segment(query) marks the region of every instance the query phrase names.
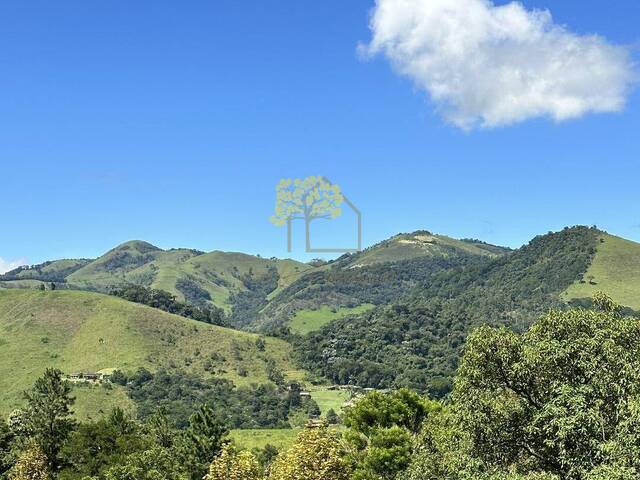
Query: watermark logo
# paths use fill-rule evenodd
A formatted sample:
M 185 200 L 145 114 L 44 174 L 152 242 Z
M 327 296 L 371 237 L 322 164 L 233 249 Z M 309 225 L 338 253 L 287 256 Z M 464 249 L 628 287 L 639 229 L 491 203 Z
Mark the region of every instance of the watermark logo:
M 275 214 L 270 217 L 270 222 L 279 227 L 287 226 L 287 251 L 292 252 L 292 223 L 295 219 L 304 221 L 305 227 L 305 251 L 311 253 L 351 253 L 360 251 L 362 242 L 362 220 L 360 211 L 344 194 L 339 186 L 330 182 L 325 176 L 310 176 L 303 179 L 282 179 L 276 186 L 276 199 Z M 341 216 L 345 207 L 351 210 L 355 216 L 357 235 L 357 248 L 311 248 L 311 223 L 320 219 L 331 220 Z

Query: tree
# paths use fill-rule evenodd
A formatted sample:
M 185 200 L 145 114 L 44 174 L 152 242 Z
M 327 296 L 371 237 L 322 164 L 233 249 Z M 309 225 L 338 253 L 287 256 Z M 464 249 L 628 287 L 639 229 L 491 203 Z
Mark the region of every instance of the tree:
M 189 418 L 189 426 L 182 436 L 182 440 L 179 446 L 179 455 L 187 471 L 194 480 L 199 480 L 206 474 L 208 465 L 211 461 L 220 451 L 223 445 L 223 441 L 228 432 L 223 423 L 219 421 L 214 412 L 208 405 L 204 404 Z
M 62 377 L 62 372 L 55 369 L 47 369 L 42 377 L 37 379 L 32 389 L 24 393 L 28 405 L 22 416 L 24 434 L 38 445 L 46 457 L 51 471 L 56 471 L 59 465 L 58 456 L 61 447 L 73 429 L 75 425 L 72 415 L 71 407 L 75 400 L 71 395 L 71 386 Z
M 114 407 L 111 411 L 108 417 L 109 424 L 113 426 L 116 431 L 118 435 L 122 436 L 130 434 L 134 432 L 136 428 L 136 424 L 126 412 L 119 407 Z
M 58 477 L 65 478 L 77 475 L 77 478 L 98 476 L 107 468 L 121 461 L 129 455 L 150 449 L 153 445 L 153 438 L 144 435 L 134 422 L 131 422 L 132 427 L 122 428 L 122 424 L 117 415 L 111 415 L 94 422 L 81 423 L 68 438 L 60 452 L 61 463 L 65 466 Z
M 279 455 L 273 463 L 270 470 L 269 480 L 348 480 L 352 471 L 344 458 L 344 451 L 340 443 L 339 434 L 330 431 L 326 428 L 304 429 L 297 437 L 292 447 L 287 451 Z
M 255 453 L 258 460 L 263 467 L 267 467 L 271 465 L 272 461 L 276 458 L 279 452 L 277 448 L 271 444 L 267 443 L 262 449 L 257 449 L 259 448 L 254 449 L 254 453 Z
M 339 423 L 339 418 L 337 414 L 333 408 L 331 408 L 327 411 L 326 416 L 326 420 L 329 425 L 334 425 Z
M 419 431 L 424 421 L 430 414 L 439 410 L 441 406 L 436 402 L 430 401 L 407 389 L 401 389 L 391 393 L 371 392 L 346 411 L 344 422 L 349 429 L 345 434 L 345 438 L 349 445 L 349 456 L 355 465 L 354 480 L 384 479 L 392 479 L 409 466 L 412 452 L 412 435 Z
M 204 480 L 262 480 L 264 475 L 262 468 L 256 458 L 252 453 L 245 451 L 239 451 L 230 445 L 226 445 L 210 465 L 209 472 Z
M 146 426 L 148 431 L 157 443 L 159 445 L 164 448 L 170 448 L 174 445 L 176 434 L 175 436 L 174 427 L 168 417 L 166 408 L 162 407 L 147 419 Z
M 285 382 L 285 378 L 283 373 L 281 369 L 276 365 L 275 361 L 270 357 L 266 363 L 267 378 L 279 386 L 283 386 Z
M 287 225 L 288 233 L 288 250 L 291 251 L 291 221 L 298 219 L 304 220 L 305 226 L 306 250 L 311 252 L 310 229 L 311 222 L 318 219 L 333 219 L 342 214 L 340 206 L 345 199 L 338 186 L 331 183 L 325 178 L 321 176 L 310 176 L 304 179 L 282 179 L 276 187 L 276 202 L 275 213 L 269 220 L 276 226 Z
M 346 413 L 344 421 L 345 425 L 354 431 L 366 435 L 377 428 L 387 428 L 395 426 L 400 426 L 413 433 L 419 432 L 423 422 L 431 412 L 439 410 L 439 403 L 422 397 L 409 389 L 404 388 L 390 393 L 372 392 L 356 402 Z
M 50 477 L 48 465 L 48 459 L 40 447 L 36 443 L 32 443 L 27 446 L 19 457 L 9 476 L 10 480 L 49 480 Z
M 14 462 L 13 447 L 15 434 L 4 419 L 0 419 L 0 478 L 4 478 L 4 474 L 10 469 Z
M 513 478 L 549 478 L 566 480 L 635 479 L 640 472 L 640 323 L 637 319 L 623 317 L 618 307 L 603 294 L 594 298 L 595 310 L 576 309 L 550 311 L 521 336 L 504 328 L 481 327 L 469 337 L 455 384 L 453 398 L 454 404 L 445 425 L 448 435 L 442 435 L 443 424 L 434 429 L 428 425 L 416 463 L 422 466 L 410 468 L 414 478 L 464 479 L 462 472 L 472 470 L 478 478 L 507 478 L 514 472 L 522 476 Z M 463 465 L 452 465 L 454 457 L 466 459 Z
M 182 469 L 173 457 L 167 450 L 157 446 L 150 449 L 127 456 L 124 462 L 108 469 L 104 476 L 105 480 L 188 480 L 188 476 Z

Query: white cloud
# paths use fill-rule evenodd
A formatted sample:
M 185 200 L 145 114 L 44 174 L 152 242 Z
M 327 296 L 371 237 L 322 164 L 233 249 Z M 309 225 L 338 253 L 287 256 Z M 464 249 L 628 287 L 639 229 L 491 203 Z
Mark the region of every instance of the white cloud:
M 5 260 L 0 257 L 0 274 L 3 274 L 16 268 L 27 264 L 27 259 Z
M 382 53 L 390 60 L 397 71 L 413 79 L 418 87 L 428 92 L 446 120 L 461 128 L 496 127 L 544 116 L 560 121 L 577 118 L 591 112 L 615 112 L 623 109 L 634 75 L 629 51 L 624 47 L 613 45 L 598 35 L 578 35 L 555 23 L 549 11 L 528 10 L 519 3 L 497 6 L 488 0 L 377 0 L 370 24 L 373 36 L 369 44 L 360 47 L 362 52 L 371 55 Z

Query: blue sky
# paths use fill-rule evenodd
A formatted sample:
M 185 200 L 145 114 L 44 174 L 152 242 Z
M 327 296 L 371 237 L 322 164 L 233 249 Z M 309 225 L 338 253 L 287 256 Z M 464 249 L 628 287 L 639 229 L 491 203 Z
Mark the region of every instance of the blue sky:
M 620 112 L 588 114 L 561 123 L 539 117 L 495 127 L 463 129 L 446 119 L 441 108 L 414 79 L 399 74 L 383 52 L 366 59 L 358 49 L 372 40 L 369 22 L 374 0 L 326 1 L 129 1 L 93 2 L 66 0 L 61 2 L 9 0 L 0 3 L 0 152 L 3 211 L 0 257 L 6 261 L 23 258 L 33 263 L 52 258 L 96 256 L 123 241 L 139 237 L 165 248 L 180 246 L 285 256 L 285 233 L 267 222 L 274 205 L 274 187 L 280 178 L 323 174 L 338 184 L 363 212 L 365 246 L 397 233 L 425 229 L 458 237 L 475 237 L 515 248 L 535 235 L 575 224 L 595 224 L 616 234 L 640 241 L 638 186 L 640 175 L 640 97 L 637 89 L 626 94 L 626 106 Z M 636 0 L 525 0 L 526 9 L 549 8 L 556 23 L 579 35 L 598 33 L 610 44 L 623 45 L 637 60 L 639 4 Z M 295 230 L 295 257 L 304 259 L 302 232 Z

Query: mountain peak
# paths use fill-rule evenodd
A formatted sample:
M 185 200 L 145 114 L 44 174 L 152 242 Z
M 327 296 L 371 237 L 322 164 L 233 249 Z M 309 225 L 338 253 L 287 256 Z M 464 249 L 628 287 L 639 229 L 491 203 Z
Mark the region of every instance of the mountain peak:
M 123 243 L 117 246 L 111 250 L 112 252 L 119 251 L 123 251 L 134 250 L 138 252 L 143 254 L 153 252 L 159 252 L 163 250 L 148 242 L 140 240 L 131 240 Z

